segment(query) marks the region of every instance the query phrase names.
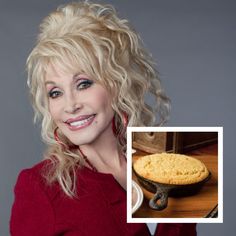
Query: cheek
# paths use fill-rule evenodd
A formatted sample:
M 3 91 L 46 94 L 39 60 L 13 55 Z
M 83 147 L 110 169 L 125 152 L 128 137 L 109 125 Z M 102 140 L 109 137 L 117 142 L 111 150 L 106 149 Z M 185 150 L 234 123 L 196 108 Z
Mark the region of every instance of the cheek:
M 56 105 L 51 102 L 49 102 L 49 111 L 52 118 L 55 123 L 59 117 L 59 108 L 58 110 L 59 106 Z
M 93 103 L 95 106 L 96 107 L 102 109 L 102 110 L 107 112 L 112 111 L 111 102 L 111 100 L 107 93 L 108 92 L 102 91 L 98 91 L 96 94 L 96 96 L 94 96 Z

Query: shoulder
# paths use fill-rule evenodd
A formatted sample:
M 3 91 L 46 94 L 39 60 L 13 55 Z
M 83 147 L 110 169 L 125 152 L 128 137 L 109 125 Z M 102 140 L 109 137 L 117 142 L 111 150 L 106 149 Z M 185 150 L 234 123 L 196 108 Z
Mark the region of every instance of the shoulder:
M 22 170 L 20 174 L 27 174 L 25 173 L 39 177 L 50 168 L 52 167 L 52 161 L 48 159 L 46 159 L 36 164 L 29 168 L 25 169 Z
M 22 170 L 19 175 L 14 189 L 15 195 L 15 199 L 12 208 L 10 226 L 11 235 L 22 235 L 26 236 L 31 235 L 50 235 L 53 230 L 54 220 L 54 213 L 52 203 L 52 199 L 45 181 L 41 174 L 42 171 L 47 163 L 44 161 L 28 169 Z
M 45 160 L 38 163 L 30 168 L 24 169 L 20 172 L 18 176 L 17 183 L 20 182 L 22 184 L 28 183 L 32 181 L 36 181 L 43 182 L 43 173 L 45 172 L 45 168 L 50 164 L 48 160 Z
M 15 193 L 19 192 L 17 191 L 22 191 L 22 189 L 25 191 L 44 192 L 44 193 L 50 200 L 52 194 L 55 195 L 57 191 L 58 187 L 56 184 L 49 185 L 46 180 L 45 176 L 50 168 L 52 168 L 52 162 L 49 160 L 44 160 L 36 164 L 30 168 L 24 169 L 19 173 L 15 187 Z

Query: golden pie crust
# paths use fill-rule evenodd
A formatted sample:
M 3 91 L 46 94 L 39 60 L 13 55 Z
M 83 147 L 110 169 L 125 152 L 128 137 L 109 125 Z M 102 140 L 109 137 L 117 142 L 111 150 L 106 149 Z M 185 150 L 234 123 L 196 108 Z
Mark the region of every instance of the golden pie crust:
M 186 155 L 179 154 L 159 153 L 161 154 L 154 154 L 141 157 L 136 161 L 134 162 L 133 167 L 136 173 L 141 176 L 147 179 L 157 182 L 165 184 L 185 185 L 197 183 L 205 179 L 209 174 L 209 172 L 206 167 L 201 161 L 194 158 Z

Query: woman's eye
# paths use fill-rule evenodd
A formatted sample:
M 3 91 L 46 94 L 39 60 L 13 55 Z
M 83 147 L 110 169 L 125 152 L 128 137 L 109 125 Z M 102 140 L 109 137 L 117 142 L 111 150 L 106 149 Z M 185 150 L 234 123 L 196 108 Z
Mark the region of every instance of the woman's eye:
M 80 90 L 86 89 L 90 87 L 93 83 L 93 81 L 89 80 L 84 80 L 80 81 L 77 85 L 77 89 Z
M 49 92 L 48 95 L 49 97 L 54 99 L 55 98 L 59 97 L 61 94 L 61 92 L 56 90 L 53 90 Z

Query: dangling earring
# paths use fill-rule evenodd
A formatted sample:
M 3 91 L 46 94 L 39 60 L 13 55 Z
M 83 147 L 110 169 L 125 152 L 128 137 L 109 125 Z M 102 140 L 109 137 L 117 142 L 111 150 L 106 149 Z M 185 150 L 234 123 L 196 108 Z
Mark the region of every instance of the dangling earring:
M 112 129 L 115 136 L 117 136 L 119 134 L 120 137 L 122 135 L 121 130 L 122 132 L 122 128 L 120 127 L 116 127 L 115 116 L 114 114 L 112 121 Z M 123 130 L 127 128 L 128 122 L 128 117 L 127 113 L 123 112 L 122 111 L 122 116 L 121 121 L 123 126 Z
M 116 137 L 117 133 L 117 130 L 115 122 L 115 114 L 112 119 L 112 127 L 113 133 Z
M 122 115 L 122 122 L 125 129 L 127 128 L 128 124 L 128 117 L 127 113 L 123 112 Z
M 70 145 L 67 145 L 61 141 L 58 135 L 58 132 L 57 132 L 59 128 L 57 126 L 54 131 L 54 138 L 59 145 L 61 145 L 62 149 L 70 149 L 68 150 L 78 149 L 78 146 L 74 144 Z
M 67 145 L 64 144 L 60 139 L 57 132 L 58 131 L 58 127 L 57 126 L 54 130 L 54 138 L 57 143 L 63 148 L 61 149 L 67 149 L 68 148 Z
M 126 129 L 128 125 L 128 117 L 127 113 L 123 112 L 122 115 L 122 120 L 123 128 L 120 132 L 119 137 L 120 143 L 121 143 L 125 144 L 126 142 L 126 137 L 124 135 L 126 131 Z

